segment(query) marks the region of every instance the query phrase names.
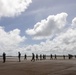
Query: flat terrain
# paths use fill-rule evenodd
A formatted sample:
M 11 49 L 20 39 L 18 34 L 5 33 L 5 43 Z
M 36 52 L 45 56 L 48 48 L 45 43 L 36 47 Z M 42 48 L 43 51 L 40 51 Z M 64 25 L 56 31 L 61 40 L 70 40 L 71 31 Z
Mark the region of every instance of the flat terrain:
M 63 59 L 61 60 L 62 59 L 58 60 L 60 59 L 56 60 L 41 60 L 40 62 L 40 60 L 33 62 L 32 62 L 29 60 L 22 60 L 22 62 L 15 61 L 17 60 L 15 59 L 14 61 L 14 58 L 12 62 L 10 58 L 8 62 L 8 59 L 6 63 L 2 63 L 2 61 L 0 61 L 0 75 L 76 75 L 76 60 L 75 59 L 69 60 L 68 59 L 64 60 Z

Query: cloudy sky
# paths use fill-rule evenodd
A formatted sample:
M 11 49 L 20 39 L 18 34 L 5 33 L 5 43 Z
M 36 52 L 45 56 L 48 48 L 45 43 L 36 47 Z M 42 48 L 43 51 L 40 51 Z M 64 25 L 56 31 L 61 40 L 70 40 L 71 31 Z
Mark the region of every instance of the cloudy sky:
M 0 0 L 0 54 L 1 56 L 3 52 L 6 52 L 8 56 L 9 55 L 17 55 L 17 54 L 19 50 L 22 54 L 23 56 L 26 52 L 26 54 L 31 55 L 32 52 L 40 54 L 70 54 L 76 54 L 76 0 L 12 0 Z

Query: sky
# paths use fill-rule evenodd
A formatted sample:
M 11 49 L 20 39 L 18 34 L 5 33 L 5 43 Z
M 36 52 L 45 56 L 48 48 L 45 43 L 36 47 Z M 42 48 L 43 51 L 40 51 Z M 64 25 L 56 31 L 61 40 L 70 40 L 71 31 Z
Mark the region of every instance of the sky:
M 23 56 L 26 52 L 27 55 L 31 55 L 32 53 L 39 54 L 48 54 L 46 55 L 54 54 L 52 55 L 56 54 L 61 55 L 66 54 L 64 55 L 71 54 L 76 55 L 76 7 L 76 0 L 12 0 L 0 0 L 0 54 L 1 56 L 3 52 L 6 52 L 7 55 L 17 55 L 19 51 L 20 51 Z

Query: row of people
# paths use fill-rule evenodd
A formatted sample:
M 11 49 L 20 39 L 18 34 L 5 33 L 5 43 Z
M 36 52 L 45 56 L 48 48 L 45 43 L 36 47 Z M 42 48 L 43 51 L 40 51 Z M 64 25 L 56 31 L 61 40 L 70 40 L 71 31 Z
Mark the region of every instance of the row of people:
M 7 53 L 3 52 L 3 63 L 5 63 L 6 59 L 6 54 Z M 18 57 L 20 63 L 21 60 L 21 54 L 22 53 L 18 52 Z M 27 55 L 25 53 L 24 58 L 25 59 L 27 59 Z
M 36 59 L 36 61 L 40 59 L 41 60 L 45 60 L 46 59 L 46 55 L 43 54 L 43 56 L 41 53 L 39 57 L 37 53 L 35 57 L 35 55 L 36 54 L 32 53 L 32 57 L 31 61 L 35 61 Z M 6 53 L 4 51 L 3 56 L 3 63 L 5 63 L 6 59 Z M 51 58 L 52 60 L 54 56 L 54 58 L 55 59 L 57 59 L 57 55 L 56 54 L 53 56 L 52 54 L 50 56 L 50 60 Z M 18 57 L 20 63 L 21 60 L 21 54 L 22 53 L 18 52 Z M 71 59 L 72 59 L 73 55 L 69 54 L 68 53 L 68 58 Z M 25 53 L 24 58 L 25 59 L 27 59 L 27 55 Z M 63 59 L 65 59 L 65 55 L 63 55 Z
M 40 53 L 40 56 L 37 55 L 39 54 L 36 54 L 36 57 L 34 53 L 32 53 L 32 57 L 31 61 L 35 61 L 36 58 L 36 61 L 39 60 L 39 58 L 40 57 L 40 60 L 45 60 L 46 59 L 46 55 L 43 54 L 42 56 Z

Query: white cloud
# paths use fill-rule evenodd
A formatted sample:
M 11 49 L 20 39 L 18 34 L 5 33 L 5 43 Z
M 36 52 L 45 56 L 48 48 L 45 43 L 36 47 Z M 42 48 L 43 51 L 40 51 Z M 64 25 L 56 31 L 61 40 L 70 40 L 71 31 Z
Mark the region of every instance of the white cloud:
M 5 31 L 3 27 L 0 27 L 0 52 L 4 52 L 3 51 L 10 53 L 9 52 L 14 50 L 15 48 L 19 46 L 20 43 L 25 41 L 26 37 L 25 36 L 21 37 L 20 34 L 20 30 L 19 29 L 15 29 L 11 31 L 7 32 Z
M 16 16 L 20 14 L 22 13 L 20 12 L 24 12 L 32 1 L 33 0 L 12 0 L 14 1 L 10 0 L 0 0 L 0 17 L 11 17 Z
M 68 30 L 64 31 L 66 32 L 61 33 L 54 38 L 53 40 L 46 40 L 46 42 L 41 42 L 40 44 L 36 44 L 29 46 L 26 47 L 26 51 L 27 49 L 29 53 L 29 51 L 30 49 L 30 53 L 33 52 L 36 54 L 36 53 L 41 54 L 52 54 L 50 53 L 55 54 L 60 54 L 58 55 L 62 54 L 60 55 L 67 54 L 76 54 L 76 28 L 68 28 Z M 29 50 L 28 50 L 28 49 L 29 49 Z
M 50 15 L 47 19 L 41 20 L 42 21 L 35 24 L 33 29 L 27 29 L 26 32 L 27 34 L 33 36 L 35 40 L 36 39 L 43 39 L 48 38 L 57 33 L 65 27 L 66 23 L 66 19 L 68 15 L 67 13 L 59 13 L 61 14 L 54 15 Z
M 76 47 L 76 28 L 68 28 L 68 30 L 65 30 L 67 31 L 61 33 L 55 37 L 54 38 L 53 40 L 47 40 L 44 42 L 39 43 L 41 44 L 28 45 L 24 47 L 11 48 L 16 50 L 9 50 L 11 54 L 12 52 L 12 55 L 17 55 L 17 52 L 20 51 L 23 56 L 26 52 L 27 55 L 31 55 L 32 53 L 32 52 L 36 54 L 54 54 L 52 55 L 57 54 L 62 54 L 60 55 L 67 54 L 65 55 L 70 54 L 76 54 L 76 49 L 75 51 Z
M 17 55 L 18 50 L 19 51 L 24 55 L 25 53 L 29 55 L 33 52 L 36 54 L 36 53 L 41 54 L 52 54 L 50 53 L 55 54 L 70 54 L 68 53 L 72 54 L 76 54 L 76 27 L 71 27 L 75 25 L 75 17 L 72 21 L 72 25 L 71 23 L 72 26 L 70 26 L 63 32 L 57 34 L 59 35 L 57 35 L 50 40 L 47 40 L 44 42 L 39 43 L 41 44 L 27 45 L 24 47 L 19 47 L 18 45 L 26 39 L 23 35 L 23 37 L 20 36 L 20 30 L 19 29 L 15 29 L 9 32 L 5 32 L 5 31 L 1 26 L 0 29 L 0 52 L 2 52 L 2 50 L 7 52 L 8 54 L 9 52 L 13 54 L 11 55 Z M 65 24 L 61 27 L 62 26 L 58 26 L 61 30 L 63 28 Z
M 76 27 L 76 16 L 72 21 L 72 27 Z
M 28 51 L 29 47 L 31 52 L 32 52 L 40 54 L 52 54 L 50 53 L 55 54 L 76 54 L 76 25 L 75 27 L 76 23 L 76 21 L 75 23 L 76 19 L 75 17 L 72 21 L 72 25 L 71 23 L 72 26 L 68 27 L 66 31 L 65 29 L 65 31 L 60 33 L 57 35 L 51 40 L 46 40 L 45 42 L 41 42 L 40 44 L 31 45 L 31 48 L 28 46 L 28 50 L 27 48 Z
M 14 45 L 24 41 L 25 37 L 21 37 L 20 34 L 20 30 L 18 29 L 14 29 L 14 30 L 9 32 L 5 32 L 3 28 L 1 26 L 0 28 L 0 43 L 3 44 L 9 45 L 8 44 L 10 45 Z

